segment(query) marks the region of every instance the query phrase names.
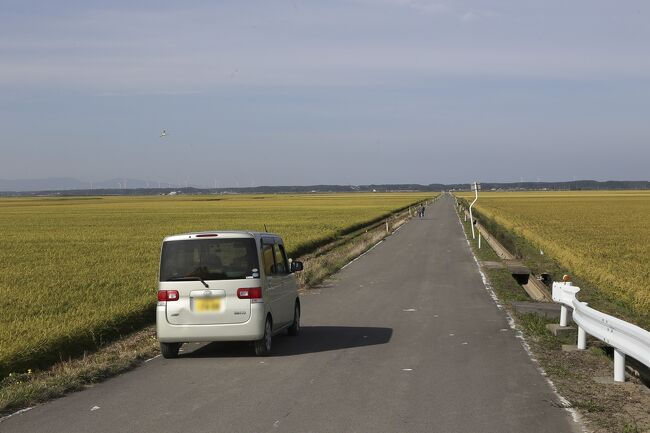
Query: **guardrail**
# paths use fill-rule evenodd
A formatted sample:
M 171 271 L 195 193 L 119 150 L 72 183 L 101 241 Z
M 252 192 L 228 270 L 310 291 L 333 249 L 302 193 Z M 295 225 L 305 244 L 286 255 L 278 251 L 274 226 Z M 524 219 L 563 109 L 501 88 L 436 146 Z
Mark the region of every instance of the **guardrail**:
M 644 329 L 609 315 L 600 312 L 588 306 L 586 302 L 581 302 L 575 297 L 580 290 L 578 286 L 573 286 L 571 282 L 553 282 L 552 297 L 554 301 L 561 304 L 560 326 L 567 326 L 568 307 L 573 309 L 572 317 L 578 328 L 577 348 L 582 350 L 586 349 L 586 335 L 591 335 L 606 343 L 614 348 L 614 382 L 625 382 L 625 356 L 629 355 L 650 368 L 650 332 Z

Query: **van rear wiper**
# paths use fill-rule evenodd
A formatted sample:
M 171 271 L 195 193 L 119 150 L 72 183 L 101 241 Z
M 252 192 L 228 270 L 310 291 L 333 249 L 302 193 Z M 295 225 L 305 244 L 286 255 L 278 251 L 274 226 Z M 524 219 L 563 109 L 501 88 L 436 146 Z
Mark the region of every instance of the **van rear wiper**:
M 209 288 L 209 286 L 202 277 L 198 276 L 185 276 L 183 277 L 171 277 L 166 280 L 169 281 L 201 281 L 203 285 L 207 288 Z

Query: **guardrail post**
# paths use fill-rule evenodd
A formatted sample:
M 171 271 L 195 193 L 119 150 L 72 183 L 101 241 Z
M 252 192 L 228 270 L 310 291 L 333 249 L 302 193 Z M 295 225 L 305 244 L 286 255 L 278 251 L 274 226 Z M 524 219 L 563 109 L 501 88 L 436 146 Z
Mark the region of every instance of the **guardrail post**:
M 567 326 L 567 318 L 568 308 L 563 305 L 561 305 L 560 320 L 560 326 L 565 327 Z
M 580 351 L 586 349 L 586 334 L 585 330 L 581 327 L 578 327 L 578 334 L 577 347 Z
M 625 382 L 625 354 L 618 350 L 619 349 L 614 349 L 614 381 L 619 382 Z

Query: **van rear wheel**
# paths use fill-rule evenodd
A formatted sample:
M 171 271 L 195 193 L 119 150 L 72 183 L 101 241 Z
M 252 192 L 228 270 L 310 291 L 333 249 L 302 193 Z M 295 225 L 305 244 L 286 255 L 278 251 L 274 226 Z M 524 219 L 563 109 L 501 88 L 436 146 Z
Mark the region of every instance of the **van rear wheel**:
M 292 325 L 288 328 L 288 335 L 292 336 L 296 336 L 299 334 L 300 330 L 300 307 L 298 303 L 296 302 L 294 310 L 294 317 Z
M 267 356 L 270 354 L 272 346 L 272 325 L 270 317 L 266 319 L 265 328 L 265 332 L 262 339 L 258 340 L 254 342 L 254 348 L 256 356 Z
M 160 350 L 163 357 L 167 359 L 177 358 L 179 354 L 179 350 L 181 346 L 181 343 L 164 343 L 160 342 Z

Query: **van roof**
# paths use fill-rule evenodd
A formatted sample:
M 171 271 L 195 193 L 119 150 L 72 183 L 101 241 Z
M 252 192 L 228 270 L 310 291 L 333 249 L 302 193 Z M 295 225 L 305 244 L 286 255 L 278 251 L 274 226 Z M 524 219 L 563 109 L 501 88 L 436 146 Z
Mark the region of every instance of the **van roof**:
M 162 242 L 193 239 L 212 238 L 216 237 L 221 238 L 252 238 L 259 239 L 262 237 L 273 237 L 281 240 L 280 236 L 273 233 L 254 231 L 203 231 L 199 232 L 193 232 L 166 236 Z

